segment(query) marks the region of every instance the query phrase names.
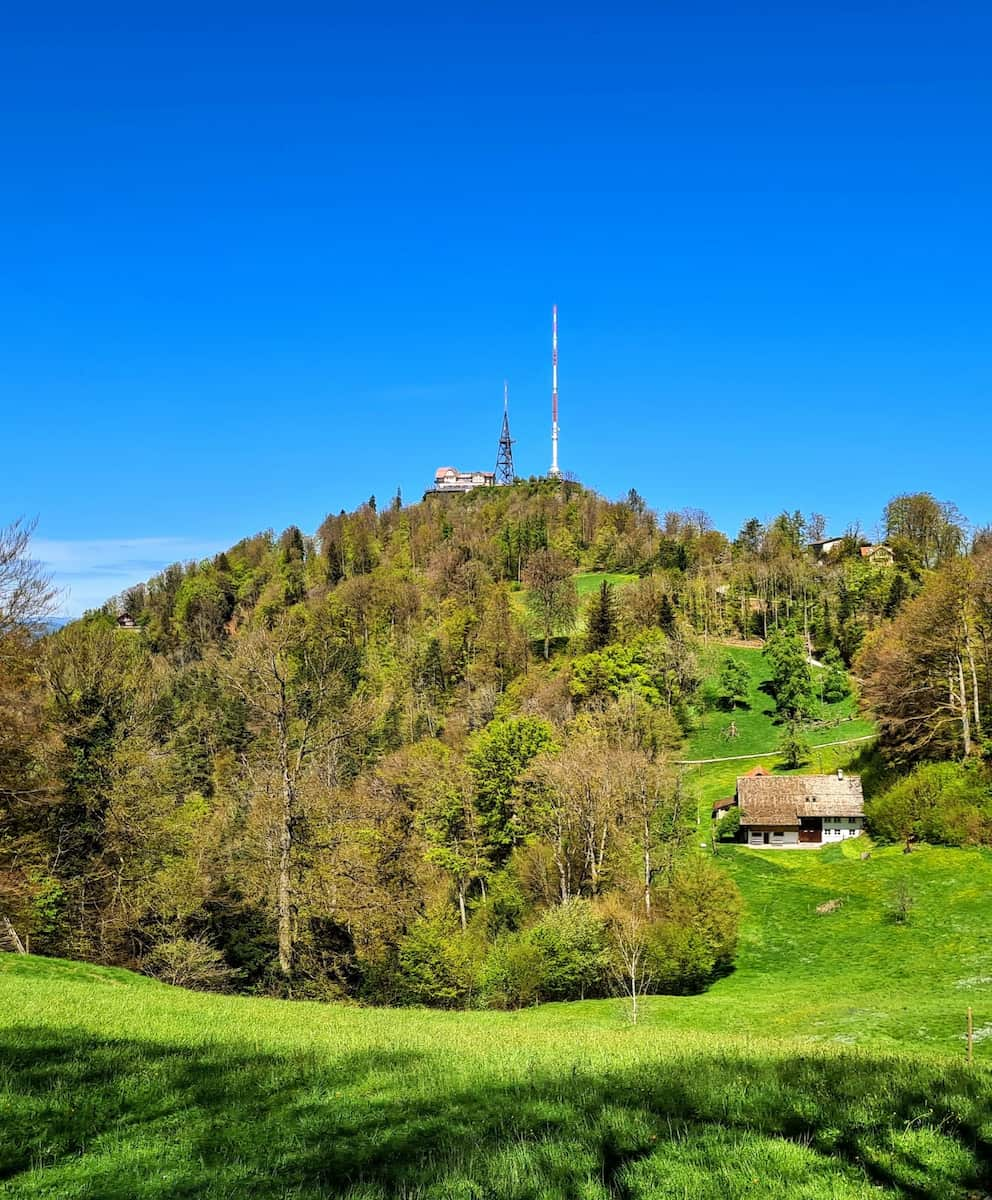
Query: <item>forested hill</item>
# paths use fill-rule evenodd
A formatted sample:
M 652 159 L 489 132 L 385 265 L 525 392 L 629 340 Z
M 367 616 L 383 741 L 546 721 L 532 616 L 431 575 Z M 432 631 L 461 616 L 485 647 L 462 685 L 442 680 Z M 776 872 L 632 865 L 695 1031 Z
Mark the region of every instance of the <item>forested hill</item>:
M 714 661 L 720 642 L 765 644 L 776 716 L 790 757 L 802 761 L 804 731 L 848 685 L 844 667 L 853 661 L 880 720 L 890 764 L 946 755 L 980 764 L 992 715 L 992 559 L 985 534 L 970 540 L 955 510 L 925 495 L 898 497 L 885 509 L 886 553 L 871 557 L 854 531 L 824 551 L 822 518 L 785 513 L 766 526 L 751 519 L 731 541 L 697 510 L 656 517 L 635 492 L 613 503 L 572 482 L 533 481 L 379 509 L 374 501 L 325 520 L 315 535 L 259 533 L 207 562 L 172 568 L 84 619 L 41 639 L 28 636 L 28 621 L 0 623 L 7 664 L 0 729 L 0 912 L 36 951 L 139 967 L 175 981 L 302 995 L 350 995 L 373 1001 L 506 1005 L 601 994 L 615 987 L 632 926 L 654 987 L 678 992 L 703 988 L 733 962 L 739 902 L 732 880 L 698 852 L 694 804 L 675 764 L 704 707 L 748 705 L 734 660 Z M 969 791 L 965 837 L 984 841 L 991 826 Z

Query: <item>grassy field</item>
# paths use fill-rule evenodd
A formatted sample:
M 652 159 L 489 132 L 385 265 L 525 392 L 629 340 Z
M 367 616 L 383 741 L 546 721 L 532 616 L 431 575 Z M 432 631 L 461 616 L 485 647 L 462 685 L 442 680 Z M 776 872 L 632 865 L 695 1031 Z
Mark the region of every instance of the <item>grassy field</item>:
M 579 600 L 579 611 L 574 625 L 569 635 L 573 637 L 584 632 L 586 624 L 584 609 L 589 598 L 598 591 L 604 579 L 617 590 L 635 581 L 639 578 L 636 574 L 612 572 L 583 572 L 573 576 Z M 526 622 L 527 616 L 527 608 L 525 594 L 522 589 L 511 590 L 511 602 L 518 617 Z M 535 640 L 535 648 L 539 643 Z
M 774 719 L 774 700 L 762 687 L 771 675 L 760 649 L 712 646 L 704 654 L 704 670 L 711 681 L 715 679 L 724 658 L 731 657 L 745 666 L 750 678 L 749 706 L 731 712 L 713 707 L 704 714 L 698 727 L 689 738 L 685 758 L 696 759 L 758 754 L 775 748 L 783 732 Z M 818 720 L 823 723 L 807 731 L 807 738 L 814 747 L 820 744 L 865 736 L 875 732 L 873 723 L 857 716 L 855 698 L 849 697 L 835 704 L 822 704 Z M 814 668 L 814 682 L 824 675 L 822 669 Z M 711 694 L 714 686 L 712 682 L 703 690 Z M 736 736 L 730 736 L 730 725 L 736 726 Z
M 551 1005 L 515 1014 L 373 1010 L 192 994 L 123 972 L 10 955 L 0 958 L 0 1195 L 19 1197 L 432 1197 L 501 1198 L 796 1197 L 818 1200 L 895 1196 L 960 1198 L 992 1187 L 992 941 L 988 918 L 992 855 L 982 851 L 874 849 L 865 861 L 863 840 L 808 853 L 721 851 L 745 896 L 746 915 L 737 970 L 700 997 L 648 997 L 639 1026 L 630 1026 L 621 1000 Z M 901 881 L 915 900 L 909 924 L 895 926 L 888 916 Z M 963 1066 L 966 1006 L 976 1009 L 976 1065 Z M 818 917 L 814 908 L 825 899 L 844 900 L 838 912 Z
M 667 1010 L 691 1007 L 693 1000 L 656 1001 L 648 1024 L 626 1026 L 618 1004 L 554 1006 L 519 1014 L 398 1012 L 195 995 L 116 971 L 6 956 L 1 962 L 0 1187 L 4 1196 L 97 1197 L 460 1197 L 471 1198 L 750 1197 L 854 1200 L 882 1195 L 960 1197 L 985 1184 L 992 1144 L 992 1078 L 984 1067 L 966 1068 L 927 1053 L 743 1037 L 740 1010 L 726 997 L 719 1034 L 691 1031 L 667 1018 Z
M 604 580 L 617 589 L 637 580 L 638 575 L 629 573 L 605 572 L 587 572 L 576 574 L 574 578 L 580 601 L 599 590 Z

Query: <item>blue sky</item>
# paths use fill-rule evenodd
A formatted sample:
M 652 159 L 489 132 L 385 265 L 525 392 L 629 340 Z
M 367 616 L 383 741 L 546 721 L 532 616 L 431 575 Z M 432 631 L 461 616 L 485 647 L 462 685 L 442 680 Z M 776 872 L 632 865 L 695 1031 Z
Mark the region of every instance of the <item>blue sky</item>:
M 990 8 L 986 4 L 668 4 L 603 6 L 172 6 L 162 11 L 99 5 L 7 14 L 0 46 L 0 405 L 7 442 L 0 479 L 0 518 L 38 517 L 38 554 L 51 563 L 75 613 L 174 559 L 206 554 L 262 527 L 314 529 L 326 512 L 396 492 L 417 499 L 438 464 L 492 467 L 507 377 L 519 472 L 543 473 L 549 464 L 550 308 L 560 306 L 561 465 L 609 496 L 637 487 L 657 509 L 702 506 L 726 530 L 787 507 L 826 513 L 834 530 L 856 519 L 870 530 L 891 494 L 923 488 L 956 502 L 976 524 L 992 520 L 986 477 L 992 403 Z

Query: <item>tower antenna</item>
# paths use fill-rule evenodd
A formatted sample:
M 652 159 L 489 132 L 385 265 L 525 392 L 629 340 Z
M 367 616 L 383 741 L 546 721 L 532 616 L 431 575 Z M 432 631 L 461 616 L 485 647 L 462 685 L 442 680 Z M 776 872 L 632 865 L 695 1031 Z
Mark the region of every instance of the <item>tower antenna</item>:
M 555 479 L 561 478 L 561 474 L 558 464 L 558 437 L 559 433 L 558 418 L 558 339 L 557 306 L 553 305 L 552 353 L 552 460 L 549 472 L 549 477 Z
M 508 485 L 514 482 L 515 476 L 512 453 L 513 440 L 510 435 L 508 416 L 508 384 L 504 380 L 504 406 L 503 419 L 495 472 L 497 485 Z

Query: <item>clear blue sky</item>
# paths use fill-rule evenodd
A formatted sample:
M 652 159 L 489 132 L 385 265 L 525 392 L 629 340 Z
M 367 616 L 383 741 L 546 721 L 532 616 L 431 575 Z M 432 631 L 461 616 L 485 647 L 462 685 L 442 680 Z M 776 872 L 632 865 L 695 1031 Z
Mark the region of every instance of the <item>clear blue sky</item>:
M 742 3 L 593 6 L 342 5 L 54 6 L 7 12 L 0 48 L 0 390 L 4 435 L 0 522 L 19 514 L 39 517 L 39 549 L 72 591 L 66 611 L 77 611 L 172 557 L 201 554 L 263 527 L 314 529 L 326 512 L 396 492 L 417 499 L 438 464 L 492 468 L 506 376 L 519 472 L 543 473 L 549 464 L 550 308 L 560 305 L 562 466 L 610 496 L 636 486 L 657 509 L 701 506 L 726 530 L 787 507 L 825 512 L 833 530 L 859 519 L 870 530 L 890 494 L 923 488 L 956 502 L 975 523 L 992 520 L 987 477 L 992 416 L 992 180 L 989 4 Z

